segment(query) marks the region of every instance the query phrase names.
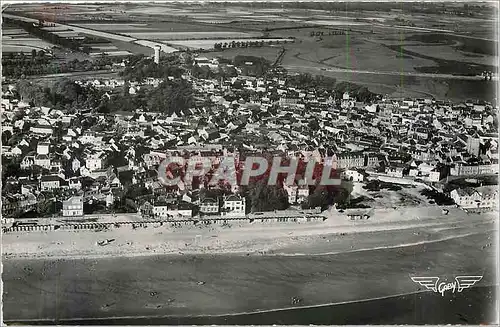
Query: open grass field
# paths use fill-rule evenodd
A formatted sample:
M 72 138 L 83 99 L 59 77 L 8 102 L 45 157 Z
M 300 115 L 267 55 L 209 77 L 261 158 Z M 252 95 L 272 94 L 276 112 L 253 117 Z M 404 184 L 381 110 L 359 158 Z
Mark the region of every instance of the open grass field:
M 2 32 L 2 53 L 14 53 L 18 52 L 27 53 L 31 53 L 32 50 L 40 50 L 48 48 L 52 48 L 53 44 L 32 36 L 22 29 L 17 28 L 13 28 L 9 26 L 5 26 Z
M 16 38 L 14 39 L 7 39 L 2 42 L 4 46 L 7 45 L 23 46 L 27 46 L 37 48 L 44 48 L 53 46 L 53 45 L 45 41 L 35 38 Z
M 274 46 L 263 46 L 265 47 L 253 48 L 235 48 L 225 49 L 221 51 L 212 52 L 203 54 L 204 57 L 210 58 L 221 57 L 227 59 L 232 59 L 238 55 L 245 55 L 258 57 L 262 57 L 269 61 L 273 62 L 277 57 L 277 56 L 280 51 L 280 47 Z
M 387 48 L 367 41 L 360 37 L 340 36 L 334 36 L 330 37 L 326 37 L 321 41 L 317 42 L 313 41 L 305 41 L 297 45 L 293 44 L 289 46 L 290 51 L 286 53 L 284 60 L 284 66 L 288 63 L 299 64 L 311 64 L 316 63 L 322 66 L 340 67 L 349 69 L 387 71 L 414 71 L 414 67 L 436 65 L 432 61 L 420 58 L 398 56 L 398 53 Z
M 4 44 L 3 46 L 2 44 L 2 52 L 5 53 L 31 53 L 33 49 L 34 50 L 38 50 L 37 51 L 41 49 L 36 47 L 23 45 L 8 45 Z
M 2 31 L 2 38 L 6 37 L 7 36 L 12 36 L 23 35 L 27 34 L 23 29 L 15 28 L 4 28 Z

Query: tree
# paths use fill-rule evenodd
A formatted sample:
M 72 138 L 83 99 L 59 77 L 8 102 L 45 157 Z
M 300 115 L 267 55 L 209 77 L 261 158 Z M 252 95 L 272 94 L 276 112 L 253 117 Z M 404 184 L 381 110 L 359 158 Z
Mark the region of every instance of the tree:
M 11 176 L 17 176 L 17 173 L 20 169 L 20 160 L 19 160 L 15 158 L 9 159 L 3 158 L 2 167 L 2 180 L 6 180 L 4 179 Z
M 6 130 L 4 131 L 3 131 L 1 136 L 2 138 L 2 144 L 4 144 L 4 145 L 9 143 L 9 139 L 10 140 L 12 136 L 12 132 L 10 130 Z
M 178 114 L 190 108 L 194 105 L 194 102 L 192 86 L 185 79 L 178 79 L 171 81 L 163 81 L 157 88 L 153 89 L 149 95 L 147 102 L 147 108 L 151 111 L 161 111 L 168 115 L 174 113 Z
M 17 84 L 16 88 L 21 97 L 23 101 L 29 102 L 35 106 L 43 106 L 49 103 L 49 99 L 47 95 L 42 87 L 36 84 L 30 82 L 22 78 Z
M 267 185 L 267 181 L 263 179 L 253 184 L 250 184 L 248 188 L 248 197 L 251 204 L 251 210 L 254 212 L 268 211 L 279 210 L 284 210 L 288 208 L 288 196 L 285 190 L 279 186 L 273 185 Z

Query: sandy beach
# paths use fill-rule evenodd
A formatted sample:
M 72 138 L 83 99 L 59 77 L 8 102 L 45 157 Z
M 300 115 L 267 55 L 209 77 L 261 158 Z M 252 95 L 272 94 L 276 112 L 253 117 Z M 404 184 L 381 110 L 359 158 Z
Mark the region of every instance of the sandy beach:
M 468 214 L 458 208 L 450 208 L 448 215 L 444 215 L 438 206 L 431 207 L 412 207 L 396 209 L 376 209 L 370 220 L 351 221 L 344 215 L 332 210 L 326 213 L 328 219 L 322 222 L 282 223 L 238 222 L 226 227 L 218 225 L 204 226 L 183 226 L 178 228 L 165 224 L 154 227 L 133 229 L 129 226 L 100 231 L 79 230 L 75 231 L 53 231 L 15 232 L 3 234 L 2 251 L 5 259 L 16 258 L 103 258 L 109 256 L 142 256 L 168 254 L 219 254 L 230 253 L 250 255 L 275 254 L 284 254 L 293 255 L 331 253 L 357 250 L 377 247 L 410 245 L 420 242 L 431 242 L 447 238 L 472 234 L 479 230 L 484 230 L 483 225 L 494 223 L 497 213 Z M 364 236 L 388 230 L 398 231 L 394 236 L 380 242 Z M 108 239 L 115 239 L 109 245 L 99 246 L 97 242 Z
M 294 307 L 290 300 L 294 296 L 304 299 L 299 306 L 313 306 L 417 292 L 421 289 L 408 276 L 430 275 L 449 279 L 458 274 L 483 274 L 482 286 L 495 285 L 495 235 L 497 231 L 497 213 L 467 214 L 456 208 L 444 216 L 439 207 L 378 210 L 368 221 L 350 221 L 338 213 L 330 213 L 327 221 L 311 223 L 235 224 L 230 227 L 165 227 L 138 229 L 119 228 L 101 232 L 87 231 L 64 231 L 11 233 L 3 235 L 4 273 L 4 316 L 6 320 L 100 318 L 140 316 L 144 317 L 214 315 L 233 314 Z M 108 246 L 97 246 L 96 241 L 112 238 L 117 239 Z

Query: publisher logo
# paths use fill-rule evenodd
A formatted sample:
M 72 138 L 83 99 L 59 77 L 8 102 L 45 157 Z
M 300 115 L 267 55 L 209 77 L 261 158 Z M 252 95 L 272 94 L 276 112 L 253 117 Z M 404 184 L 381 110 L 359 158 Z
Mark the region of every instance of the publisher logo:
M 482 276 L 456 276 L 454 281 L 449 282 L 445 281 L 440 281 L 440 277 L 411 277 L 412 280 L 417 283 L 434 292 L 439 293 L 443 296 L 446 291 L 450 291 L 453 293 L 458 292 L 462 292 L 465 288 L 470 288 L 478 282 L 484 277 Z

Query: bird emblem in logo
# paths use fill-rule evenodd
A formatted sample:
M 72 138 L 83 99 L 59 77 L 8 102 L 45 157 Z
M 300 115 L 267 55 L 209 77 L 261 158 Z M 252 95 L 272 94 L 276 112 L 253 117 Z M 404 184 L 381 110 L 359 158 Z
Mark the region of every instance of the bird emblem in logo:
M 482 276 L 456 276 L 455 281 L 449 282 L 440 282 L 440 277 L 411 277 L 412 280 L 417 283 L 434 292 L 439 293 L 443 296 L 446 291 L 451 290 L 453 293 L 457 292 L 461 292 L 465 289 L 470 288 L 478 282 L 484 277 Z

